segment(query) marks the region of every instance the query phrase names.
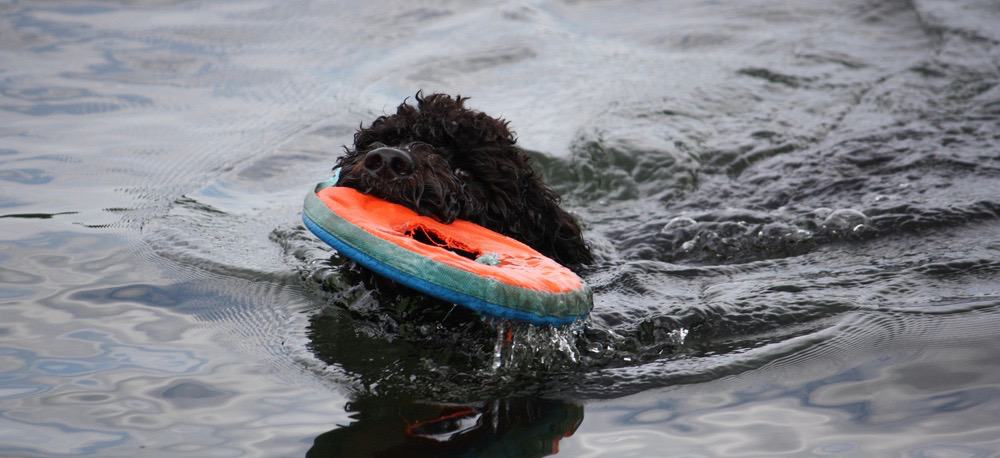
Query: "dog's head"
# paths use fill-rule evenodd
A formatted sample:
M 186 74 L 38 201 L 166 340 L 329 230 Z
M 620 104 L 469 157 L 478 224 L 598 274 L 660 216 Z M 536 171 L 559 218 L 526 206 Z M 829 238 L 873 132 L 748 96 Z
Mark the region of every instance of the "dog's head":
M 341 169 L 338 184 L 411 208 L 418 213 L 448 223 L 458 219 L 469 220 L 521 241 L 569 266 L 590 262 L 592 258 L 576 220 L 558 206 L 558 198 L 543 182 L 532 166 L 529 156 L 515 145 L 516 140 L 506 121 L 464 107 L 465 98 L 438 94 L 423 96 L 418 92 L 415 106 L 404 101 L 394 114 L 379 117 L 368 126 L 360 128 L 354 137 L 354 144 L 336 164 Z

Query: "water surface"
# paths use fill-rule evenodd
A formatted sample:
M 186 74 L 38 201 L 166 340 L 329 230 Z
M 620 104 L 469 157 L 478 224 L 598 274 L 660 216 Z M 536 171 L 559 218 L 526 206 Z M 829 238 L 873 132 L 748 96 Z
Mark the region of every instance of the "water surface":
M 0 454 L 15 456 L 320 456 L 381 454 L 499 456 L 993 456 L 1000 447 L 1000 225 L 1000 9 L 989 1 L 699 2 L 417 2 L 349 5 L 323 2 L 2 2 L 0 10 Z M 388 111 L 419 89 L 472 96 L 470 106 L 507 119 L 569 209 L 578 214 L 599 258 L 583 275 L 596 291 L 592 319 L 568 330 L 516 328 L 514 346 L 495 356 L 495 327 L 460 312 L 435 319 L 407 320 L 406 304 L 384 304 L 339 269 L 341 262 L 299 224 L 302 197 L 330 168 L 358 125 Z

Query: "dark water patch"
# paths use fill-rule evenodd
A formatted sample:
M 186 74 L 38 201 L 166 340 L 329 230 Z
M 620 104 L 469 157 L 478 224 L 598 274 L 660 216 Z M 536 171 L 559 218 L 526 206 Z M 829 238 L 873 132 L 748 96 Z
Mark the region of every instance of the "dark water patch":
M 44 281 L 44 277 L 28 272 L 2 267 L 0 267 L 0 283 L 9 284 L 16 284 L 20 285 L 31 284 L 37 284 Z
M 26 238 L 0 240 L 0 246 L 11 247 L 13 252 L 35 252 L 42 250 L 49 252 L 61 252 L 67 255 L 80 254 L 90 255 L 94 253 L 105 253 L 110 250 L 120 249 L 123 242 L 121 238 L 112 235 L 89 233 L 78 233 L 67 231 L 46 231 L 32 234 Z
M 225 212 L 214 207 L 187 196 L 182 196 L 173 202 L 177 206 L 196 212 L 201 212 L 218 215 L 224 215 Z
M 84 114 L 105 111 L 111 111 L 123 108 L 139 106 L 149 106 L 153 104 L 153 99 L 145 96 L 134 94 L 104 94 L 88 89 L 76 87 L 50 87 L 29 85 L 33 83 L 11 79 L 0 83 L 0 95 L 12 99 L 32 103 L 28 105 L 14 105 L 4 106 L 3 109 L 32 116 L 43 116 L 57 114 Z
M 151 106 L 153 102 L 151 98 L 135 94 L 102 94 L 92 90 L 78 87 L 51 87 L 37 86 L 32 82 L 15 79 L 8 79 L 0 83 L 0 94 L 10 100 L 22 102 L 17 104 L 0 105 L 0 109 L 30 116 L 73 115 L 82 115 L 107 112 L 140 106 Z
M 73 300 L 79 300 L 99 304 L 105 304 L 125 302 L 131 302 L 150 306 L 171 308 L 179 305 L 183 302 L 182 298 L 184 294 L 181 289 L 176 287 L 166 288 L 150 285 L 133 284 L 120 287 L 81 291 L 72 294 L 68 297 Z
M 0 110 L 10 111 L 33 116 L 47 116 L 56 114 L 83 115 L 106 112 L 121 109 L 119 105 L 104 103 L 78 103 L 76 104 L 35 104 L 27 107 L 4 105 L 0 105 Z
M 55 179 L 44 170 L 35 168 L 23 168 L 21 169 L 10 169 L 0 170 L 0 180 L 5 181 L 28 185 L 39 185 L 49 183 Z
M 952 226 L 962 224 L 972 224 L 985 220 L 992 220 L 1000 216 L 1000 202 L 981 201 L 965 206 L 957 206 L 942 208 L 916 208 L 905 205 L 890 208 L 869 210 L 872 226 L 878 230 L 888 232 L 899 230 L 905 231 L 926 229 L 941 226 Z
M 759 161 L 784 154 L 790 153 L 796 149 L 796 145 L 792 144 L 783 144 L 776 146 L 770 146 L 763 148 L 757 149 L 741 154 L 732 161 L 727 161 L 726 173 L 733 177 L 738 177 L 746 168 Z M 724 158 L 724 154 L 719 157 Z M 758 178 L 758 182 L 762 179 Z
M 650 198 L 667 201 L 677 198 L 696 186 L 698 181 L 697 164 L 694 159 L 669 151 L 631 151 L 620 147 L 607 145 L 594 141 L 582 139 L 574 147 L 574 156 L 568 163 L 554 159 L 542 160 L 543 170 L 547 180 L 553 187 L 574 200 L 587 201 L 626 201 L 641 198 Z
M 973 273 L 991 273 L 995 271 L 1000 271 L 1000 261 L 989 259 L 974 259 L 972 260 L 960 260 L 930 263 L 921 266 L 915 269 L 920 272 L 925 274 L 937 276 L 958 276 Z
M 738 74 L 760 79 L 773 83 L 795 88 L 802 86 L 814 81 L 815 78 L 795 76 L 780 73 L 764 68 L 758 68 L 753 67 L 749 68 L 744 68 L 737 71 Z
M 27 101 L 37 102 L 44 101 L 54 101 L 69 100 L 95 96 L 95 93 L 86 89 L 67 87 L 38 87 L 40 86 L 19 88 L 10 84 L 6 84 L 0 87 L 0 94 L 12 98 Z
M 153 395 L 167 400 L 176 407 L 184 409 L 199 408 L 207 408 L 220 405 L 233 397 L 235 393 L 220 389 L 214 387 L 195 380 L 177 380 Z
M 77 214 L 80 212 L 58 212 L 56 213 L 21 213 L 0 215 L 0 218 L 11 218 L 34 219 L 50 219 L 56 216 L 65 215 Z

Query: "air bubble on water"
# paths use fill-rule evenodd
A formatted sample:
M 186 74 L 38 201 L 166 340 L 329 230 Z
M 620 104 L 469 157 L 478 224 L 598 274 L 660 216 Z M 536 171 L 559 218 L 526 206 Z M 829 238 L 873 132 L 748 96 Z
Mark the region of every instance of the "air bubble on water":
M 694 248 L 696 244 L 696 240 L 692 239 L 685 242 L 681 245 L 681 249 L 686 252 L 690 251 Z
M 828 230 L 836 232 L 841 231 L 853 230 L 868 223 L 868 217 L 863 213 L 857 210 L 851 209 L 837 209 L 828 215 L 821 225 Z
M 664 233 L 668 231 L 691 226 L 692 226 L 698 223 L 693 218 L 686 217 L 676 217 L 672 219 L 661 229 L 661 233 Z

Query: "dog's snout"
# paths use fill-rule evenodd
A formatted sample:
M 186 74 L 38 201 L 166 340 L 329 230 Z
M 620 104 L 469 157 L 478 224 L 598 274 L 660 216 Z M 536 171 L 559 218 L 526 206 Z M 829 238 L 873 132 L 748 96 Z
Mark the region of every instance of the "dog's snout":
M 380 147 L 367 153 L 364 160 L 364 166 L 367 171 L 375 176 L 381 174 L 390 178 L 407 176 L 413 173 L 414 167 L 414 163 L 412 157 L 406 152 L 397 148 L 385 147 Z

